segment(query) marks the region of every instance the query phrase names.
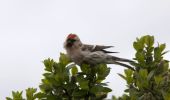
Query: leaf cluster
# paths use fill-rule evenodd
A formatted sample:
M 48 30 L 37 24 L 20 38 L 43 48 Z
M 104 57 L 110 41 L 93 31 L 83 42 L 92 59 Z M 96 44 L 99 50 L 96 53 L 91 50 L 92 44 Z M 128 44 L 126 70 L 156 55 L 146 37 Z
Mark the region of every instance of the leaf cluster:
M 43 100 L 92 100 L 100 100 L 107 97 L 108 92 L 111 92 L 111 89 L 107 87 L 107 83 L 103 83 L 103 80 L 108 76 L 110 72 L 110 68 L 107 67 L 106 64 L 102 64 L 94 66 L 84 64 L 80 66 L 70 64 L 70 60 L 68 58 L 65 54 L 61 53 L 60 55 L 59 62 L 54 61 L 54 60 L 49 58 L 43 61 L 45 68 L 45 73 L 43 74 L 44 78 L 43 78 L 41 83 L 39 86 L 41 91 L 37 93 L 36 89 L 30 88 L 29 87 L 26 91 L 26 99 L 24 99 L 22 95 L 22 91 L 12 92 L 12 98 L 8 97 L 5 99 L 10 100 L 36 100 L 34 99 Z
M 164 44 L 156 44 L 158 45 L 154 47 L 154 37 L 149 35 L 147 35 L 140 38 L 137 38 L 133 45 L 136 51 L 135 57 L 134 60 L 136 61 L 130 64 L 135 68 L 135 70 L 125 69 L 124 71 L 125 75 L 119 74 L 120 78 L 121 77 L 126 81 L 127 85 L 127 89 L 125 90 L 126 94 L 125 94 L 121 97 L 118 98 L 120 100 L 170 100 L 170 79 L 169 62 L 163 58 L 163 55 L 167 53 L 165 50 L 166 45 Z M 112 100 L 116 99 L 114 96 Z

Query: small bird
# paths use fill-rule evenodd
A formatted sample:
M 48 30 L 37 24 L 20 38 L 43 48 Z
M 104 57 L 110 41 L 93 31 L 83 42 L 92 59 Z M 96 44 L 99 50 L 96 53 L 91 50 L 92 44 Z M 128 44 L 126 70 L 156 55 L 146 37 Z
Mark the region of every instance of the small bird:
M 75 34 L 69 34 L 66 39 L 64 43 L 64 47 L 66 51 L 68 56 L 75 64 L 80 65 L 84 63 L 86 64 L 95 65 L 104 63 L 105 64 L 115 64 L 123 66 L 134 70 L 132 67 L 126 64 L 120 63 L 123 62 L 133 62 L 133 61 L 128 59 L 116 57 L 108 54 L 111 53 L 116 53 L 118 52 L 113 52 L 105 50 L 105 49 L 113 47 L 113 46 L 94 45 L 85 44 L 84 45 L 81 41 L 79 37 Z

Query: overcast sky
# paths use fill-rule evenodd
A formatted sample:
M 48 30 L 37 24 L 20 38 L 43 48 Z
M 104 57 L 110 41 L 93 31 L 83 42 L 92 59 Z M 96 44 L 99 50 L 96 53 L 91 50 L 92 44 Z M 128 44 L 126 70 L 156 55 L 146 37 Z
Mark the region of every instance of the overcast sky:
M 121 53 L 114 55 L 117 56 L 132 59 L 134 56 L 135 51 L 134 50 L 132 44 L 136 37 L 139 37 L 147 34 L 154 35 L 157 42 L 166 43 L 167 45 L 167 50 L 170 50 L 170 0 L 0 0 L 0 99 L 4 100 L 6 96 L 10 96 L 12 90 L 24 90 L 29 87 L 38 87 L 41 82 L 42 75 L 44 67 L 42 63 L 43 60 L 49 57 L 58 60 L 59 54 L 61 52 L 65 52 L 63 48 L 63 43 L 66 36 L 70 33 L 77 33 L 84 43 L 98 44 L 107 45 L 112 45 L 116 47 L 110 50 L 117 51 Z M 110 82 L 109 85 L 112 88 L 113 92 L 109 93 L 109 98 L 112 95 L 121 96 L 125 87 L 125 81 L 118 76 L 117 73 L 123 73 L 123 68 L 119 66 L 113 65 L 108 65 L 112 68 L 111 73 L 108 77 L 106 82 Z M 167 54 L 165 58 L 170 59 L 170 54 Z

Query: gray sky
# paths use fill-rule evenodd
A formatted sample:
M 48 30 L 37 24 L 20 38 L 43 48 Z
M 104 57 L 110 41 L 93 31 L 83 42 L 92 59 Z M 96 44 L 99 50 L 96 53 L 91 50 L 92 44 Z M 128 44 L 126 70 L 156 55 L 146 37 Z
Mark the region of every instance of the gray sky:
M 74 33 L 78 34 L 82 41 L 86 43 L 108 45 L 112 45 L 116 47 L 110 50 L 121 52 L 115 56 L 117 56 L 132 59 L 134 56 L 134 52 L 132 44 L 136 37 L 139 37 L 147 34 L 154 35 L 157 41 L 163 43 L 167 43 L 167 50 L 170 50 L 170 1 L 168 0 L 0 0 L 0 69 L 0 99 L 5 99 L 6 96 L 10 96 L 12 90 L 24 90 L 29 87 L 36 87 L 40 84 L 44 67 L 41 61 L 49 57 L 58 60 L 59 54 L 61 52 L 65 52 L 63 48 L 63 42 L 66 36 L 70 33 Z M 106 81 L 111 83 L 109 85 L 113 90 L 113 92 L 109 94 L 109 97 L 114 94 L 115 95 L 120 96 L 125 88 L 125 82 L 116 73 L 123 73 L 123 68 L 119 66 L 113 65 L 108 65 L 112 68 L 111 73 L 108 77 Z M 165 58 L 170 59 L 170 54 L 167 54 Z

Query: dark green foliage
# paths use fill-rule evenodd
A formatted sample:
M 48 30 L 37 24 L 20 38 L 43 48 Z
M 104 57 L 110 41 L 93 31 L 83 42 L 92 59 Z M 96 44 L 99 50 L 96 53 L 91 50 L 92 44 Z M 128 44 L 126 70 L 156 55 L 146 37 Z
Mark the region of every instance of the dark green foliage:
M 26 91 L 26 100 L 33 100 L 37 99 L 42 100 L 81 100 L 79 99 L 86 100 L 90 100 L 88 99 L 96 100 L 100 100 L 107 97 L 108 92 L 111 92 L 111 89 L 107 87 L 107 84 L 102 82 L 108 75 L 110 72 L 110 68 L 108 68 L 105 64 L 101 64 L 96 66 L 92 66 L 84 64 L 81 66 L 70 66 L 69 64 L 70 62 L 66 55 L 61 53 L 60 55 L 59 62 L 55 62 L 54 60 L 49 58 L 49 59 L 44 60 L 43 62 L 45 66 L 45 73 L 43 74 L 44 78 L 43 77 L 42 82 L 39 87 L 40 87 L 41 92 L 36 93 L 36 89 L 30 88 L 29 87 Z M 23 100 L 22 93 L 23 92 L 13 92 L 13 98 L 6 97 L 8 98 L 5 99 L 10 100 Z
M 170 100 L 170 71 L 168 71 L 169 63 L 169 61 L 165 60 L 163 57 L 164 54 L 168 52 L 164 50 L 166 46 L 165 44 L 158 44 L 155 48 L 154 45 L 154 37 L 152 36 L 147 35 L 142 37 L 139 39 L 138 37 L 136 40 L 133 44 L 134 47 L 136 51 L 135 58 L 134 57 L 135 62 L 130 64 L 135 67 L 135 71 L 129 69 L 125 69 L 125 75 L 119 74 L 127 83 L 127 89 L 124 91 L 128 94 L 123 96 L 118 98 L 120 100 Z M 117 100 L 114 96 L 113 99 L 113 100 Z

